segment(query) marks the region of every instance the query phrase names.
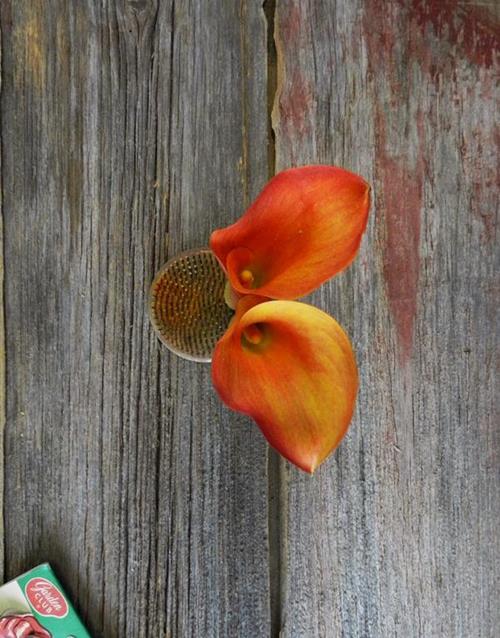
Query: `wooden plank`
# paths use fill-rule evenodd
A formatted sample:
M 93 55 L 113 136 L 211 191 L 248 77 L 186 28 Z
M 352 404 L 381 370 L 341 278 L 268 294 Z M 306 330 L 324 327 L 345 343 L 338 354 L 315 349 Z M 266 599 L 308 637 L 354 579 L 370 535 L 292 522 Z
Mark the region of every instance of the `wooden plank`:
M 260 2 L 119 0 L 77 1 L 5 0 L 1 5 L 3 91 L 2 104 L 8 382 L 5 489 L 7 578 L 40 561 L 51 561 L 95 636 L 264 636 L 269 634 L 267 447 L 256 427 L 222 407 L 211 388 L 209 367 L 179 360 L 163 349 L 149 327 L 146 306 L 147 290 L 157 268 L 176 251 L 206 245 L 211 229 L 233 222 L 266 181 L 266 25 Z
M 288 468 L 287 505 L 283 520 L 285 572 L 281 637 L 296 638 L 423 636 L 492 636 L 498 634 L 500 486 L 498 468 L 499 437 L 495 416 L 495 336 L 498 286 L 494 271 L 498 179 L 495 143 L 495 75 L 498 71 L 498 24 L 492 12 L 475 3 L 391 0 L 281 0 L 277 5 L 275 37 L 278 55 L 278 90 L 273 114 L 278 168 L 312 162 L 343 165 L 364 175 L 373 185 L 375 199 L 368 230 L 357 262 L 313 297 L 313 302 L 332 313 L 350 333 L 358 356 L 361 384 L 355 421 L 339 451 L 311 478 Z
M 3 582 L 4 574 L 4 560 L 5 556 L 4 535 L 4 510 L 3 506 L 4 492 L 4 437 L 6 417 L 5 390 L 5 316 L 4 293 L 4 261 L 3 248 L 4 242 L 3 219 L 3 208 L 1 183 L 2 169 L 2 141 L 0 135 L 0 506 L 1 510 L 0 521 L 0 578 Z M 2 67 L 2 50 L 1 31 L 0 34 L 0 70 Z M 2 78 L 0 72 L 0 100 L 2 93 Z

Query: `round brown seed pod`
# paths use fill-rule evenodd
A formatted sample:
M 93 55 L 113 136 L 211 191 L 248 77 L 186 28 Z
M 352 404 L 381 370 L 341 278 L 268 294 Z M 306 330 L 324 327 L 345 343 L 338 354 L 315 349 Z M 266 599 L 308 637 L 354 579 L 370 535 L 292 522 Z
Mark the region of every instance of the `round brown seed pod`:
M 149 308 L 151 322 L 161 341 L 174 353 L 186 359 L 203 362 L 210 362 L 215 345 L 227 328 L 234 313 L 227 305 L 224 299 L 224 293 L 226 281 L 224 273 L 213 253 L 207 248 L 184 252 L 169 260 L 157 274 L 151 286 L 150 293 Z

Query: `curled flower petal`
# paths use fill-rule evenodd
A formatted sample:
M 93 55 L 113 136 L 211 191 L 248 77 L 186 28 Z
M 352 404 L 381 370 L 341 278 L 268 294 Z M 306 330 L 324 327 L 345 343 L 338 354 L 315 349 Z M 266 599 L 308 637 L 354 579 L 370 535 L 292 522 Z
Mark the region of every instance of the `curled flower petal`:
M 358 384 L 357 368 L 349 338 L 334 319 L 317 308 L 294 301 L 264 301 L 258 297 L 247 295 L 239 301 L 234 318 L 225 334 L 218 342 L 212 360 L 212 378 L 215 387 L 224 402 L 231 408 L 253 417 L 270 444 L 289 460 L 300 468 L 311 473 L 336 447 L 344 435 L 352 418 Z
M 251 294 L 278 299 L 293 299 L 307 294 L 347 266 L 355 258 L 367 221 L 369 206 L 369 186 L 362 178 L 343 169 L 329 166 L 306 166 L 281 172 L 269 182 L 255 201 L 235 224 L 212 233 L 210 246 L 227 274 L 233 288 L 241 294 Z

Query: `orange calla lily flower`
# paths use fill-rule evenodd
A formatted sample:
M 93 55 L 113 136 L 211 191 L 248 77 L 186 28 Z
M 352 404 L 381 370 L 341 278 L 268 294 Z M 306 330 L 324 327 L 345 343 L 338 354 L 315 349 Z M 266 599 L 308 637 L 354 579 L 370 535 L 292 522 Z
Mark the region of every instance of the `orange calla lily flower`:
M 332 317 L 311 306 L 291 300 L 308 293 L 347 266 L 355 257 L 366 225 L 370 201 L 368 185 L 363 179 L 343 169 L 327 166 L 308 166 L 284 171 L 272 179 L 238 222 L 225 229 L 215 231 L 211 237 L 210 246 L 226 273 L 237 300 L 236 313 L 227 331 L 217 344 L 212 360 L 212 380 L 221 398 L 229 407 L 253 417 L 271 445 L 299 468 L 311 473 L 334 450 L 346 432 L 353 414 L 358 382 L 356 363 L 348 337 Z
M 357 252 L 367 221 L 369 206 L 369 186 L 362 178 L 346 170 L 329 166 L 307 166 L 283 171 L 270 180 L 256 200 L 236 223 L 224 229 L 215 231 L 211 237 L 210 246 L 228 276 L 232 288 L 239 294 L 254 294 L 277 299 L 293 299 L 306 295 L 350 264 Z
M 362 178 L 343 169 L 329 166 L 305 166 L 284 171 L 274 177 L 240 219 L 228 228 L 214 231 L 210 240 L 211 251 L 204 250 L 169 261 L 153 283 L 151 301 L 152 320 L 162 339 L 173 351 L 183 355 L 181 346 L 205 346 L 209 334 L 221 335 L 218 322 L 224 313 L 213 313 L 215 320 L 211 323 L 206 310 L 214 303 L 220 306 L 225 281 L 213 255 L 217 258 L 227 278 L 226 301 L 236 311 L 228 328 L 216 344 L 212 356 L 212 380 L 221 398 L 229 407 L 253 417 L 271 445 L 286 458 L 304 471 L 313 472 L 337 446 L 346 432 L 353 414 L 358 384 L 356 362 L 349 339 L 335 319 L 318 309 L 295 300 L 311 291 L 349 265 L 356 255 L 366 226 L 370 202 L 370 188 Z M 192 304 L 189 291 L 197 298 Z M 188 350 L 183 356 L 194 358 Z M 179 323 L 187 329 L 179 332 Z
M 294 301 L 269 301 L 253 296 L 245 296 L 239 302 L 231 325 L 218 343 L 213 357 L 212 370 L 213 382 L 222 399 L 229 407 L 253 417 L 271 445 L 290 461 L 311 474 L 339 443 L 345 433 L 352 418 L 358 382 L 355 359 L 349 339 L 337 322 L 327 314 L 312 306 Z

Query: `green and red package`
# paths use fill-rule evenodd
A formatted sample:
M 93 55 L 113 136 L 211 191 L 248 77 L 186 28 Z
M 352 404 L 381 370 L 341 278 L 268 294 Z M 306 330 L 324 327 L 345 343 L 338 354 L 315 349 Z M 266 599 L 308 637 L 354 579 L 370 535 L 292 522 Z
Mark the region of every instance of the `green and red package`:
M 75 610 L 67 598 L 50 565 L 46 563 L 35 568 L 0 587 L 0 638 L 90 638 L 89 634 L 84 627 Z

